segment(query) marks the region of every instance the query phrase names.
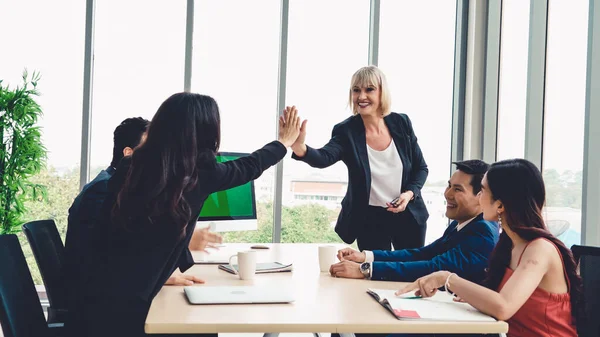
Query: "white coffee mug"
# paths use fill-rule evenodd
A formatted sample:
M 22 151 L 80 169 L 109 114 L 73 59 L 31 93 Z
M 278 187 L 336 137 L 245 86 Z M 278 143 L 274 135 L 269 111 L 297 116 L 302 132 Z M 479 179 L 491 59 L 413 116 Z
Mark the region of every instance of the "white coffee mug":
M 229 266 L 234 272 L 237 275 L 243 280 L 250 280 L 254 279 L 256 273 L 257 255 L 256 251 L 242 251 L 230 257 L 229 262 Z M 237 270 L 233 267 L 232 259 L 237 258 Z
M 328 272 L 332 264 L 336 263 L 337 250 L 335 246 L 329 245 L 327 246 L 319 246 L 319 263 L 321 272 Z

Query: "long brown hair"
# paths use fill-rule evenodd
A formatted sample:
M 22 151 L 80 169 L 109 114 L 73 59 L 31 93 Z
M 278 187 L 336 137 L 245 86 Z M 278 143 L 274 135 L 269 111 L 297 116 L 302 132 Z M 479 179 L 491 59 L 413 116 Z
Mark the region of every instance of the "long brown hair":
M 113 223 L 129 230 L 144 230 L 144 225 L 166 226 L 179 235 L 185 234 L 185 229 L 192 216 L 189 204 L 185 197 L 185 193 L 191 191 L 197 184 L 199 167 L 213 163 L 220 144 L 220 116 L 217 104 L 212 97 L 191 93 L 176 93 L 162 103 L 152 120 L 144 143 L 134 151 L 125 181 L 119 192 L 112 210 Z
M 545 203 L 545 187 L 541 173 L 535 165 L 525 159 L 512 159 L 498 162 L 491 165 L 487 173 L 487 182 L 493 200 L 500 200 L 504 206 L 505 210 L 503 217 L 503 226 L 506 226 L 524 240 L 531 241 L 540 238 L 544 238 L 550 241 L 559 249 L 570 285 L 569 289 L 572 314 L 575 319 L 581 319 L 583 311 L 583 296 L 581 279 L 577 272 L 576 264 L 571 251 L 558 239 L 548 231 L 542 216 L 542 209 Z M 491 289 L 498 290 L 506 269 L 510 264 L 513 245 L 511 240 L 505 232 L 503 232 L 490 258 L 488 274 L 484 284 Z

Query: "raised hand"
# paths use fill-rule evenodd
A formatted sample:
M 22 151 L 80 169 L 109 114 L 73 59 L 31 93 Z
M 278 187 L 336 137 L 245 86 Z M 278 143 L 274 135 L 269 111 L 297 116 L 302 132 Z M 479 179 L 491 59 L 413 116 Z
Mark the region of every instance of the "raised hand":
M 366 258 L 366 254 L 364 252 L 360 252 L 348 247 L 340 250 L 338 250 L 338 255 L 337 253 L 338 260 L 343 261 L 352 261 L 360 263 L 365 262 Z
M 300 119 L 297 115 L 297 110 L 295 106 L 290 108 L 289 107 L 285 109 L 279 120 L 279 135 L 278 139 L 285 147 L 290 147 L 294 144 L 298 137 L 300 133 L 300 128 L 302 123 L 300 123 Z
M 304 120 L 301 125 L 299 135 L 297 139 L 291 147 L 295 154 L 301 157 L 305 155 L 307 150 L 306 147 L 305 143 L 307 124 L 307 120 Z

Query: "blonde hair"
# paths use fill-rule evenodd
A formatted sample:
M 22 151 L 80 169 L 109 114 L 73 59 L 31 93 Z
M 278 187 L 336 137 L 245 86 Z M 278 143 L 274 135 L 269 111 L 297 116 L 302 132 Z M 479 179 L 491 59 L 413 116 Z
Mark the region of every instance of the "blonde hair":
M 354 73 L 351 80 L 351 84 L 349 92 L 349 105 L 351 108 L 354 115 L 358 114 L 358 108 L 354 103 L 352 98 L 353 88 L 356 87 L 365 87 L 374 86 L 380 89 L 380 104 L 379 108 L 383 116 L 387 116 L 391 111 L 391 96 L 385 75 L 377 66 L 368 66 L 361 68 Z

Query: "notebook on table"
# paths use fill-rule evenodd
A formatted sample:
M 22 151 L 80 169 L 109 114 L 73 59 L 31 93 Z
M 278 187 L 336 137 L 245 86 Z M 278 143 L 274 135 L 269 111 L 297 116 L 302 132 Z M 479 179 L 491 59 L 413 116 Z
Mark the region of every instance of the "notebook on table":
M 284 287 L 250 286 L 206 286 L 201 285 L 197 286 L 188 286 L 184 287 L 184 291 L 188 300 L 192 304 L 251 304 L 274 303 L 289 303 L 295 300 L 293 293 Z
M 266 273 L 285 272 L 291 272 L 293 268 L 291 263 L 286 265 L 279 262 L 271 262 L 269 263 L 257 263 L 256 268 L 256 274 Z M 235 273 L 229 264 L 222 264 L 224 265 L 219 265 L 219 269 L 223 270 L 232 274 L 236 274 Z M 234 263 L 233 267 L 238 271 L 238 265 Z
M 393 314 L 397 319 L 406 320 L 456 321 L 465 322 L 495 322 L 495 319 L 479 311 L 467 303 L 454 302 L 451 295 L 439 290 L 434 296 L 427 298 L 414 297 L 413 294 L 408 294 L 397 297 L 394 290 L 374 289 L 368 289 L 367 293 Z

